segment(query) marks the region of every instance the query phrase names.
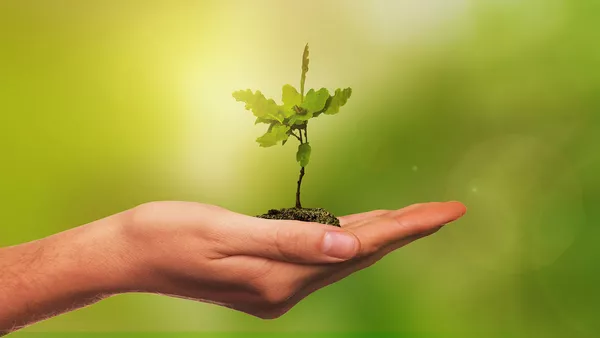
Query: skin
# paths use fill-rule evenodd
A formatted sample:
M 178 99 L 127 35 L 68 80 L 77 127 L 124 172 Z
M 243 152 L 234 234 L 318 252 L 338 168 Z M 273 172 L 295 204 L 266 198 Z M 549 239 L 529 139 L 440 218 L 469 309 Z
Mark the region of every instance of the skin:
M 278 318 L 309 294 L 371 265 L 389 253 L 420 238 L 433 234 L 446 224 L 456 220 L 465 214 L 466 208 L 458 202 L 416 204 L 397 210 L 379 210 L 341 217 L 341 228 L 315 223 L 309 224 L 293 221 L 269 220 L 238 214 L 216 206 L 187 202 L 151 202 L 121 213 L 35 241 L 0 249 L 0 336 L 34 323 L 123 293 L 138 292 L 159 294 L 216 304 L 266 319 Z

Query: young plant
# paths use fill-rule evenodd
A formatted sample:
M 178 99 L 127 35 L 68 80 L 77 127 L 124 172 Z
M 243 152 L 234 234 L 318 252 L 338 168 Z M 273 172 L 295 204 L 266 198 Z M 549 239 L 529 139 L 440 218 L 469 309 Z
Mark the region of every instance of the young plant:
M 268 99 L 258 90 L 254 92 L 250 89 L 237 91 L 232 94 L 236 101 L 245 103 L 245 109 L 251 111 L 256 118 L 255 124 L 261 123 L 269 125 L 266 133 L 256 139 L 261 147 L 270 147 L 278 144 L 285 145 L 291 136 L 299 142 L 296 154 L 296 160 L 301 167 L 297 184 L 295 204 L 295 210 L 285 209 L 280 210 L 279 213 L 285 212 L 294 214 L 288 216 L 293 219 L 299 219 L 298 214 L 307 214 L 307 212 L 302 213 L 301 194 L 301 187 L 306 168 L 309 163 L 312 148 L 309 142 L 307 128 L 309 121 L 322 115 L 334 115 L 340 112 L 340 107 L 345 105 L 352 93 L 352 88 L 337 89 L 332 94 L 325 88 L 308 90 L 305 96 L 305 89 L 306 75 L 309 69 L 309 48 L 307 43 L 302 56 L 302 63 L 300 83 L 300 92 L 294 86 L 287 84 L 282 87 L 282 104 L 278 104 L 272 99 Z M 310 211 L 325 212 L 321 209 L 304 209 Z M 274 215 L 277 211 L 272 209 L 269 213 Z

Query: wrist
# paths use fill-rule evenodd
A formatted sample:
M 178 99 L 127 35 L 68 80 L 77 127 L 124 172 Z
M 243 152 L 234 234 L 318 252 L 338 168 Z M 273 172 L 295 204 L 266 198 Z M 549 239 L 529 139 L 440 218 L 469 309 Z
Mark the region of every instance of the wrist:
M 120 234 L 124 217 L 120 214 L 28 243 L 6 248 L 0 249 L 0 316 L 0 335 L 15 329 L 60 313 L 84 306 L 115 294 L 125 292 L 131 288 L 130 277 L 132 269 L 135 265 L 127 254 L 127 247 Z
M 130 277 L 133 271 L 134 263 L 122 231 L 126 220 L 125 213 L 120 213 L 64 232 L 39 241 L 46 251 L 48 247 L 55 255 L 54 259 L 50 255 L 47 259 L 52 267 L 53 271 L 48 271 L 55 276 L 56 288 L 65 285 L 71 288 L 71 292 L 86 297 L 98 298 L 128 291 L 133 287 Z

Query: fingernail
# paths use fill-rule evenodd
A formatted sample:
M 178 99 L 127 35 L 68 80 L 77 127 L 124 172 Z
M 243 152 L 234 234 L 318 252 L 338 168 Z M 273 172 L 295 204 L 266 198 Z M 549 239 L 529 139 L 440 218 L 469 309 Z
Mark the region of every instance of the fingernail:
M 332 257 L 343 259 L 348 259 L 353 257 L 356 255 L 358 244 L 356 237 L 352 235 L 345 232 L 334 231 L 332 232 L 327 232 L 324 237 L 322 249 L 325 254 Z

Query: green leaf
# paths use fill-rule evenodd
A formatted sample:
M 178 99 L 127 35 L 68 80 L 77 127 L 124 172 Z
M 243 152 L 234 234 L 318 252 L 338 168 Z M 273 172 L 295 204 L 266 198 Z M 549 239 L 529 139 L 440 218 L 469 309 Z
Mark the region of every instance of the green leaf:
M 289 136 L 288 132 L 290 129 L 290 127 L 285 125 L 275 123 L 271 124 L 268 130 L 265 134 L 255 140 L 260 144 L 261 147 L 270 147 L 276 145 L 278 142 L 287 140 Z
M 311 146 L 307 143 L 303 143 L 298 146 L 298 148 L 296 156 L 297 161 L 300 165 L 301 167 L 305 167 L 308 165 L 310 157 L 311 151 Z
M 308 43 L 307 43 L 304 49 L 302 60 L 302 64 L 301 85 L 301 100 L 303 100 L 304 96 L 304 90 L 305 86 L 306 74 L 308 72 L 309 68 L 308 69 L 309 63 L 309 48 Z
M 314 89 L 310 89 L 300 107 L 306 109 L 310 113 L 317 112 L 323 110 L 330 96 L 329 92 L 326 88 L 322 88 L 316 92 Z
M 289 118 L 286 122 L 287 125 L 292 126 L 296 124 L 300 124 L 302 123 L 297 120 L 298 116 L 299 115 L 293 115 L 293 116 Z
M 302 100 L 301 94 L 292 86 L 287 84 L 282 87 L 282 97 L 283 107 L 286 111 L 288 110 L 294 113 L 293 108 L 294 106 L 298 106 L 301 104 Z
M 327 103 L 323 112 L 326 114 L 331 115 L 338 114 L 340 107 L 344 106 L 349 98 L 351 97 L 352 92 L 352 88 L 346 88 L 344 89 L 336 89 L 334 96 L 330 97 Z
M 271 124 L 273 121 L 273 119 L 267 116 L 268 117 L 260 117 L 256 118 L 255 123 L 255 125 L 260 123 Z
M 258 90 L 254 93 L 249 89 L 234 92 L 232 95 L 238 102 L 242 102 L 246 103 L 245 108 L 247 110 L 251 110 L 255 116 L 261 118 L 278 116 L 279 111 L 279 107 L 274 100 L 270 99 L 266 99 L 264 95 Z
M 297 114 L 293 116 L 288 120 L 287 124 L 291 126 L 294 125 L 300 125 L 304 124 L 304 122 L 309 120 L 309 119 L 313 117 L 313 113 L 312 112 L 308 112 L 305 114 Z

